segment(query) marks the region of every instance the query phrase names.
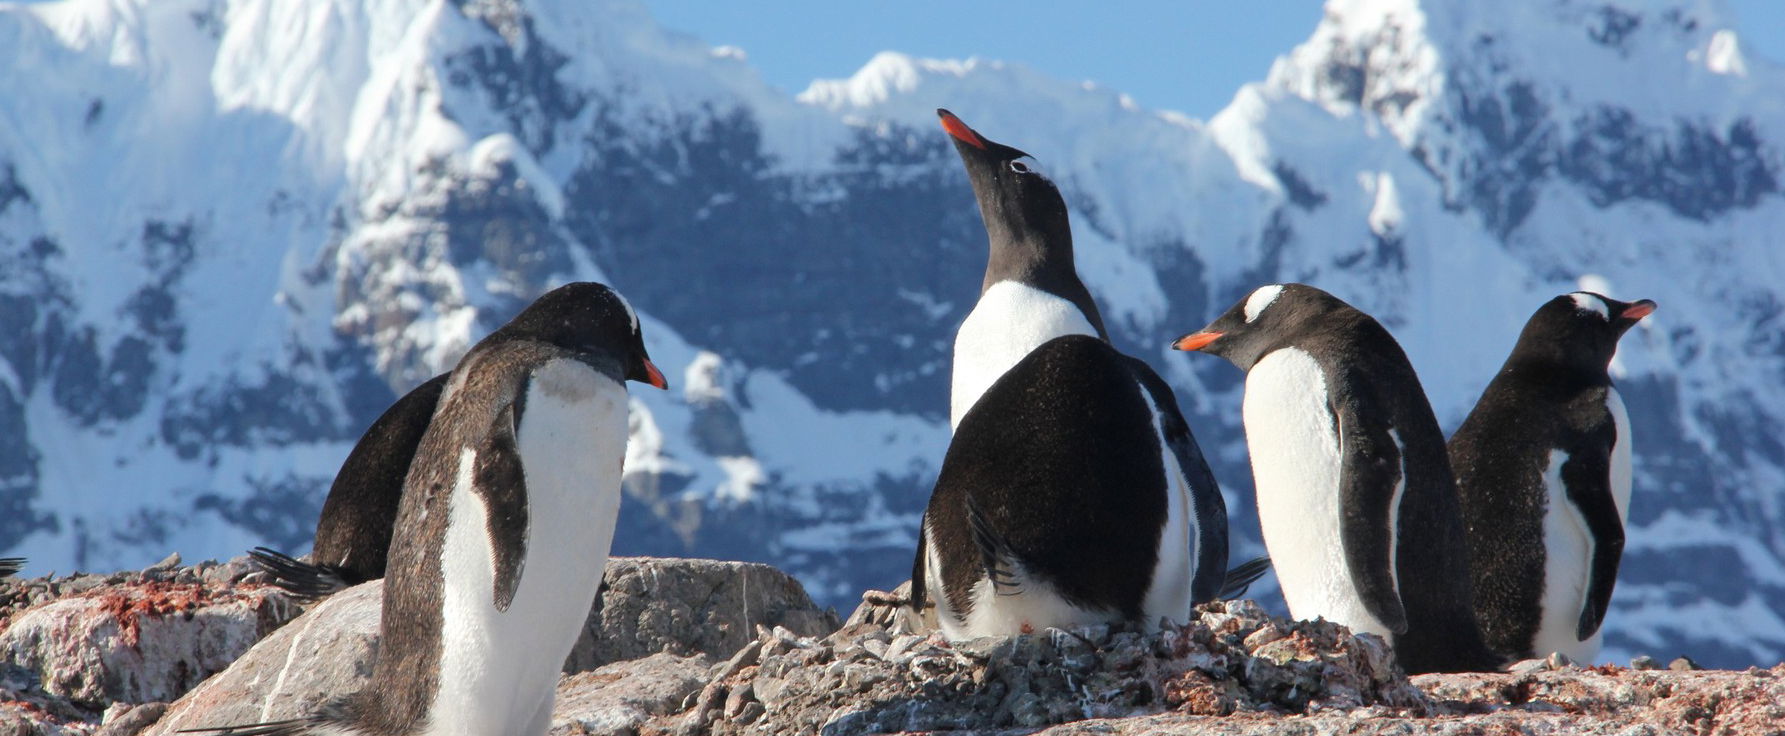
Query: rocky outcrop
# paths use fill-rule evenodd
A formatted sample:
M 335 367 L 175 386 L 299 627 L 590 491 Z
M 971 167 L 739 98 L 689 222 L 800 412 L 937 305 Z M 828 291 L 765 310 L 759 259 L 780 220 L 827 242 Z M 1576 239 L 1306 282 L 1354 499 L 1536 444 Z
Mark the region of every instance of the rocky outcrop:
M 1509 673 L 1403 676 L 1382 641 L 1324 622 L 1294 622 L 1270 617 L 1251 601 L 1210 604 L 1189 624 L 1148 632 L 1106 626 L 950 643 L 895 613 L 899 592 L 874 594 L 840 631 L 833 613 L 815 609 L 799 585 L 766 565 L 624 557 L 610 562 L 607 587 L 559 686 L 551 736 L 723 736 L 731 734 L 855 734 L 936 731 L 965 734 L 1297 734 L 1518 733 L 1785 734 L 1785 664 L 1769 670 L 1701 671 L 1682 658 L 1663 670 L 1644 657 L 1630 667 L 1577 667 L 1557 660 L 1521 662 Z M 279 629 L 172 704 L 145 699 L 182 686 L 181 669 L 208 666 L 208 642 L 233 642 L 249 621 L 280 621 L 278 592 L 254 582 L 245 565 L 208 563 L 192 568 L 160 566 L 141 573 L 0 583 L 0 642 L 33 642 L 0 660 L 0 736 L 160 736 L 180 729 L 285 718 L 363 685 L 376 655 L 382 586 L 377 581 L 336 594 Z
M 228 666 L 262 638 L 301 612 L 298 606 L 277 588 L 246 581 L 253 569 L 241 561 L 180 567 L 177 555 L 145 570 L 104 575 L 86 574 L 0 583 L 0 733 L 45 734 L 86 734 L 101 725 L 153 722 L 162 706 Z

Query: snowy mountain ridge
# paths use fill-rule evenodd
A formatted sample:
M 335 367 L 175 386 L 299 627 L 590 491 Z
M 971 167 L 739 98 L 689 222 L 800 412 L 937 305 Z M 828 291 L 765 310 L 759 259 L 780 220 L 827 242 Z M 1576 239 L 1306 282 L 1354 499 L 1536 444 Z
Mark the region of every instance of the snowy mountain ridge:
M 953 330 L 975 300 L 986 248 L 976 209 L 933 111 L 948 106 L 990 137 L 1034 153 L 1068 196 L 1081 274 L 1102 305 L 1116 342 L 1168 377 L 1228 493 L 1240 554 L 1258 551 L 1235 370 L 1163 347 L 1263 281 L 1307 280 L 1375 314 L 1403 341 L 1446 428 L 1457 425 L 1535 307 L 1580 286 L 1659 301 L 1661 310 L 1625 339 L 1616 369 L 1639 433 L 1630 544 L 1608 625 L 1610 655 L 1689 652 L 1713 664 L 1773 663 L 1785 655 L 1785 446 L 1772 435 L 1785 417 L 1785 258 L 1767 234 L 1781 231 L 1785 72 L 1742 55 L 1715 2 L 1557 2 L 1513 10 L 1407 0 L 1333 0 L 1319 29 L 1209 122 L 1143 109 L 1117 92 L 990 60 L 937 61 L 884 52 L 847 80 L 821 80 L 793 99 L 765 85 L 742 54 L 659 29 L 635 1 L 316 2 L 67 0 L 0 8 L 0 44 L 17 51 L 0 76 L 0 552 L 32 556 L 33 571 L 146 565 L 175 547 L 190 557 L 231 555 L 255 543 L 302 550 L 334 469 L 370 418 L 550 286 L 571 279 L 606 280 L 640 307 L 653 356 L 677 384 L 672 392 L 637 391 L 618 553 L 690 554 L 771 561 L 800 575 L 817 598 L 838 604 L 904 579 L 923 502 L 946 443 L 946 387 Z

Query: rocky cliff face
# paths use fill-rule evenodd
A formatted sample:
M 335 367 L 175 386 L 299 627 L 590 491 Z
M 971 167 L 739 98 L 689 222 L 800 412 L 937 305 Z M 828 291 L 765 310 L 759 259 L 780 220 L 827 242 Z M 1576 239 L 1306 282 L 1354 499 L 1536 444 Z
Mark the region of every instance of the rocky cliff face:
M 985 243 L 964 179 L 932 116 L 940 105 L 1037 155 L 1066 190 L 1083 277 L 1101 302 L 1115 340 L 1170 379 L 1228 494 L 1241 555 L 1259 551 L 1232 369 L 1162 348 L 1264 280 L 1309 280 L 1377 315 L 1403 341 L 1445 425 L 1458 423 L 1538 303 L 1581 286 L 1658 300 L 1662 310 L 1625 341 L 1616 369 L 1636 427 L 1636 492 L 1623 576 L 1607 623 L 1609 656 L 1690 654 L 1724 666 L 1778 662 L 1785 650 L 1785 514 L 1774 500 L 1785 477 L 1785 448 L 1772 431 L 1785 418 L 1784 263 L 1768 237 L 1784 228 L 1785 75 L 1743 55 L 1714 2 L 1553 2 L 1505 10 L 1407 0 L 1333 1 L 1319 30 L 1208 122 L 1138 108 L 1119 95 L 992 62 L 929 61 L 889 53 L 791 100 L 762 84 L 742 57 L 661 30 L 630 0 L 262 3 L 245 0 L 67 1 L 0 8 L 0 43 L 17 57 L 0 77 L 0 425 L 0 552 L 31 556 L 35 571 L 141 567 L 175 546 L 193 557 L 228 556 L 257 543 L 302 551 L 331 475 L 359 431 L 401 391 L 448 367 L 467 346 L 550 285 L 576 278 L 612 282 L 641 308 L 652 351 L 679 391 L 637 397 L 617 551 L 774 561 L 834 605 L 906 577 L 919 514 L 946 442 L 946 376 L 952 331 L 975 299 Z

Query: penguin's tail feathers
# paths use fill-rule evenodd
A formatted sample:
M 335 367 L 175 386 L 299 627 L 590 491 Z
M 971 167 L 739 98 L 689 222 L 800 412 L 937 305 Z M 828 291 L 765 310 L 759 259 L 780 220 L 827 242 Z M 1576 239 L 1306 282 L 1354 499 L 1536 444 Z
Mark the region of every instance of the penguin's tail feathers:
M 965 502 L 971 538 L 980 553 L 982 566 L 994 590 L 997 595 L 1016 595 L 1022 592 L 1016 571 L 1015 556 L 1010 547 L 994 527 L 972 495 L 968 493 Z
M 289 720 L 216 727 L 204 727 L 179 730 L 175 733 L 189 733 L 210 734 L 214 736 L 307 736 L 313 733 L 312 727 L 315 723 L 310 719 L 293 719 Z
M 25 558 L 15 557 L 0 558 L 0 579 L 11 575 L 22 569 L 26 561 Z
M 1261 556 L 1246 561 L 1228 570 L 1225 576 L 1219 595 L 1220 600 L 1234 600 L 1244 595 L 1252 584 L 1264 575 L 1271 567 L 1271 559 L 1267 556 Z
M 269 574 L 274 585 L 302 600 L 317 600 L 331 595 L 352 585 L 340 569 L 330 565 L 306 563 L 272 549 L 264 547 L 256 547 L 247 553 L 256 564 Z M 262 732 L 251 732 L 257 735 Z

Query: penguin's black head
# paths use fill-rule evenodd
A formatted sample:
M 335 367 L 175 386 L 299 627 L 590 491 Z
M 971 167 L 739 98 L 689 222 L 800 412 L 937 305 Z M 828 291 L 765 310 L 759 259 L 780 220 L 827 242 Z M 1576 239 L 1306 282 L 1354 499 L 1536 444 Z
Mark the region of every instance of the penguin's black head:
M 1513 360 L 1535 360 L 1568 365 L 1595 372 L 1603 372 L 1614 356 L 1619 339 L 1632 327 L 1656 309 L 1656 303 L 1646 299 L 1629 302 L 1619 301 L 1594 292 L 1580 291 L 1554 297 L 1538 309 L 1527 323 L 1514 350 Z
M 1071 257 L 1071 237 L 1067 209 L 1059 189 L 1041 170 L 1035 159 L 1025 152 L 984 138 L 946 109 L 937 109 L 943 128 L 950 135 L 966 169 L 989 236 L 993 244 L 994 260 L 998 257 L 1001 245 L 1012 244 L 1043 252 L 1058 250 Z
M 1208 353 L 1224 357 L 1241 369 L 1248 371 L 1265 355 L 1275 350 L 1295 344 L 1298 338 L 1312 330 L 1369 318 L 1349 305 L 1320 289 L 1302 284 L 1267 284 L 1257 288 L 1204 328 L 1175 340 L 1171 345 L 1174 349 Z
M 603 284 L 589 282 L 574 282 L 545 293 L 490 337 L 540 340 L 584 356 L 617 360 L 624 368 L 623 378 L 666 389 L 667 383 L 662 373 L 651 361 L 644 345 L 637 315 L 623 296 Z

